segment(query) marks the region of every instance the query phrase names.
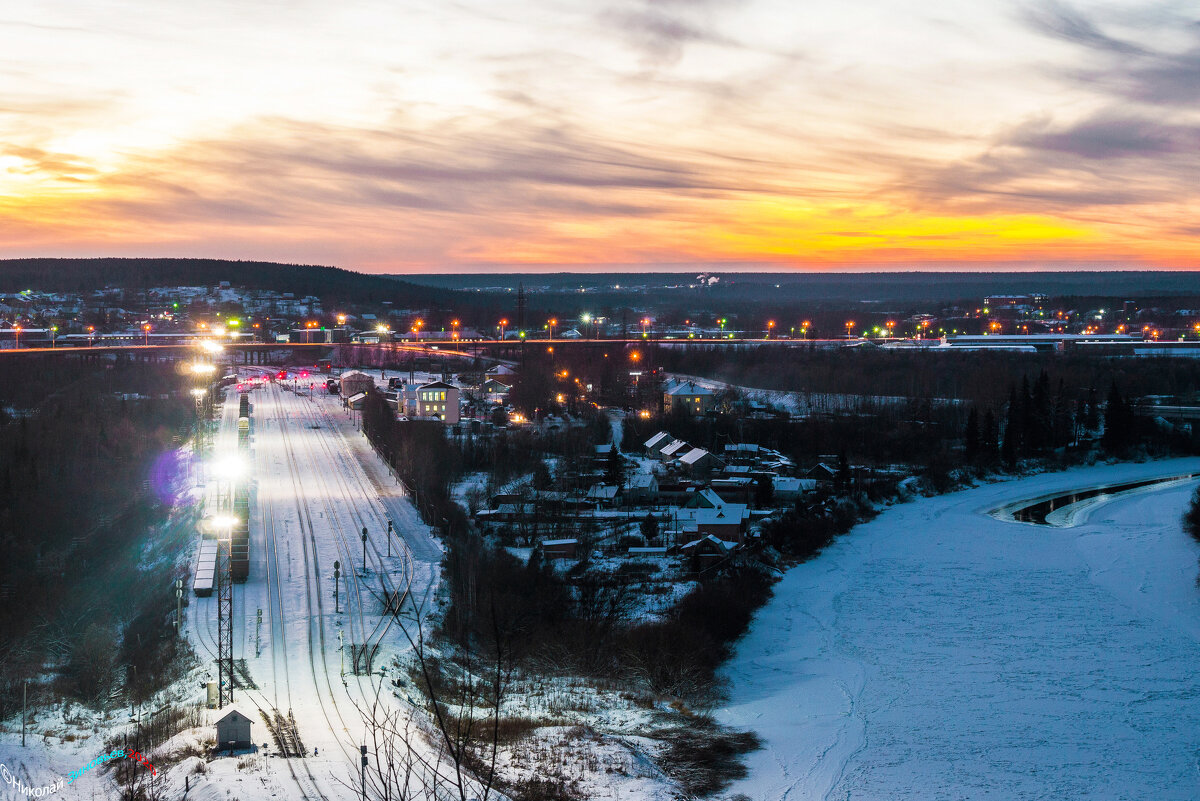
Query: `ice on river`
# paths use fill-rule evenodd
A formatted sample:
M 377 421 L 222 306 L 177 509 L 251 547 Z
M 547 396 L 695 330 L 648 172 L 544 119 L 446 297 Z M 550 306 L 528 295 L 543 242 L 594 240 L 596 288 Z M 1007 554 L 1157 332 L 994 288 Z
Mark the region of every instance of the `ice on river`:
M 728 666 L 733 694 L 720 719 L 759 732 L 766 748 L 749 756 L 750 775 L 730 789 L 757 799 L 1200 799 L 1200 590 L 1196 583 L 1200 547 L 1183 534 L 1179 518 L 1197 481 L 1146 488 L 1095 506 L 1077 528 L 1059 528 L 1001 521 L 985 514 L 1001 504 L 1054 491 L 1200 469 L 1200 459 L 1132 465 L 1107 465 L 997 484 L 892 508 L 838 541 L 820 557 L 787 573 Z

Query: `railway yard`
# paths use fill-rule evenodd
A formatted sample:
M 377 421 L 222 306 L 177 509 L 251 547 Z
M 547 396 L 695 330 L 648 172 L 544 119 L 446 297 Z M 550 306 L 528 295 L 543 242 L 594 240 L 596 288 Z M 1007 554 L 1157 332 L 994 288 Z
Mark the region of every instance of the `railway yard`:
M 213 509 L 224 496 L 246 501 L 249 575 L 232 585 L 233 705 L 254 721 L 253 737 L 273 768 L 266 772 L 284 798 L 340 799 L 358 779 L 351 775 L 366 729 L 360 712 L 382 695 L 399 705 L 386 671 L 407 641 L 389 607 L 399 603 L 426 609 L 431 602 L 442 551 L 396 481 L 343 411 L 339 399 L 324 393 L 299 393 L 278 382 L 249 382 L 226 388 L 214 443 L 214 464 L 240 462 L 237 479 L 215 474 L 205 477 L 206 504 Z M 196 592 L 187 620 L 187 634 L 214 681 L 218 679 L 218 595 Z M 335 563 L 340 569 L 335 598 Z

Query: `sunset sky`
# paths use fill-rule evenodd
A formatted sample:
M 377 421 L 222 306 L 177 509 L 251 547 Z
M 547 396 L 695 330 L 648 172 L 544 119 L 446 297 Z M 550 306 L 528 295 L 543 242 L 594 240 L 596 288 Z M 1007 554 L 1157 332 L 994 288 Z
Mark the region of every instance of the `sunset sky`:
M 1196 2 L 809 1 L 801 0 L 390 0 L 186 2 L 179 0 L 0 0 L 0 256 L 198 256 L 323 263 L 378 273 L 632 264 L 829 269 L 857 265 L 1062 264 L 1200 267 L 1200 14 Z

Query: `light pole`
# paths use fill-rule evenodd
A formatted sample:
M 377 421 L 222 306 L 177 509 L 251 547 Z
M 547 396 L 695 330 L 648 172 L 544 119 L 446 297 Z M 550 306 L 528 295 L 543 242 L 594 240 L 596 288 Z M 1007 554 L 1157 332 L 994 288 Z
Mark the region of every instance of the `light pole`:
M 505 336 L 505 331 L 507 326 L 509 322 L 507 318 L 502 318 L 499 322 L 500 336 L 500 340 L 504 342 Z
M 15 341 L 14 349 L 19 349 L 19 336 L 22 330 L 21 326 L 14 326 L 14 343 Z
M 143 327 L 144 341 L 144 345 L 148 346 L 148 335 L 151 329 L 150 324 L 145 324 Z
M 388 520 L 387 525 L 387 556 L 391 558 L 391 548 L 390 541 L 392 536 L 393 530 L 393 522 L 390 520 Z

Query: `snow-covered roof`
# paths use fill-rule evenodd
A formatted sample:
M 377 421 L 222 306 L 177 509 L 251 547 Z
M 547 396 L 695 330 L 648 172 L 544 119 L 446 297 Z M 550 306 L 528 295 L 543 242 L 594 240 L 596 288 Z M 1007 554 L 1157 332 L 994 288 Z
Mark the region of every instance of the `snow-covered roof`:
M 673 396 L 677 395 L 700 396 L 710 396 L 714 394 L 709 388 L 696 384 L 691 381 L 684 381 L 666 390 L 666 394 Z
M 680 462 L 686 465 L 694 465 L 700 460 L 710 454 L 707 450 L 700 448 L 693 448 L 692 450 L 680 457 Z
M 644 447 L 647 449 L 653 449 L 657 447 L 667 440 L 671 439 L 671 435 L 664 431 L 660 431 L 644 443 Z
M 568 539 L 546 540 L 541 541 L 542 546 L 558 546 L 574 544 L 578 544 L 578 540 L 574 538 L 570 538 Z
M 650 488 L 656 484 L 656 479 L 653 474 L 647 473 L 638 473 L 629 478 L 628 483 L 629 487 L 636 489 Z
M 681 440 L 672 442 L 661 450 L 661 453 L 665 456 L 672 456 L 683 449 L 690 447 L 687 443 Z
M 418 387 L 421 389 L 458 389 L 452 385 L 442 381 L 436 381 Z
M 589 489 L 586 497 L 590 500 L 610 500 L 615 499 L 619 488 L 615 485 L 594 484 Z
M 778 492 L 795 492 L 815 490 L 817 485 L 816 481 L 812 479 L 806 479 L 791 477 L 775 477 L 773 481 L 774 490 Z

